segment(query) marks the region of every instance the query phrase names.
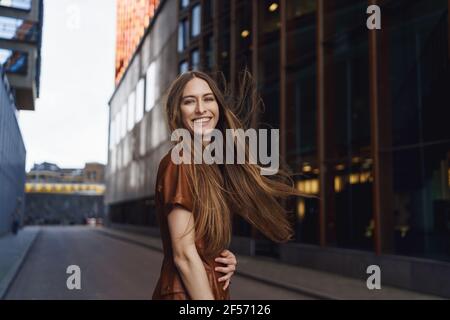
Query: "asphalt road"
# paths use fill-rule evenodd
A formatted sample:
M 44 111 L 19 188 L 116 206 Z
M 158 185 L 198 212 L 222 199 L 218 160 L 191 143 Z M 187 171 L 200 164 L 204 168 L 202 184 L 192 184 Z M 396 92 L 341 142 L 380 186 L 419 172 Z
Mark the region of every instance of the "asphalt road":
M 43 227 L 30 252 L 10 288 L 5 299 L 140 299 L 150 299 L 159 274 L 162 258 L 162 253 L 128 242 L 103 235 L 88 227 Z M 309 299 L 309 297 L 287 290 L 275 287 L 236 275 L 232 279 L 231 298 L 236 300 L 247 299 Z M 72 265 L 79 266 L 81 273 L 80 281 L 81 289 L 68 290 L 67 281 L 73 273 L 67 274 L 67 268 Z

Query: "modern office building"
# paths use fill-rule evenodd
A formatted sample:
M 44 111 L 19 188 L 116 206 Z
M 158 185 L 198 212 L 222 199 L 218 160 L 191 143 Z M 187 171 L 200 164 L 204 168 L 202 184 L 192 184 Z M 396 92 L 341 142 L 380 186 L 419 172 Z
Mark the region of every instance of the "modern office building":
M 116 0 L 117 12 L 116 43 L 116 82 L 120 79 L 125 71 L 141 39 L 151 20 L 159 3 L 159 0 Z
M 23 212 L 24 202 L 25 176 L 25 164 L 26 152 L 19 126 L 17 120 L 18 110 L 34 110 L 36 98 L 39 94 L 41 32 L 43 21 L 43 0 L 0 0 L 0 132 L 0 236 L 10 231 L 14 211 Z
M 160 158 L 170 146 L 162 108 L 163 95 L 176 75 L 190 69 L 224 73 L 231 88 L 237 88 L 240 69 L 247 67 L 257 80 L 259 91 L 265 103 L 265 113 L 255 116 L 261 126 L 270 125 L 280 129 L 282 155 L 294 173 L 298 189 L 315 197 L 291 200 L 286 205 L 296 217 L 294 242 L 275 246 L 239 218 L 234 225 L 234 248 L 240 252 L 274 256 L 283 261 L 364 278 L 368 264 L 381 264 L 384 282 L 406 288 L 450 296 L 450 289 L 439 284 L 450 280 L 450 133 L 447 122 L 450 117 L 450 80 L 449 1 L 357 0 L 189 0 L 168 0 L 161 2 L 110 101 L 110 135 L 106 198 L 112 222 L 156 226 L 152 210 L 156 171 Z M 370 28 L 369 18 L 381 19 L 381 29 Z M 367 8 L 372 5 L 378 5 L 380 15 Z

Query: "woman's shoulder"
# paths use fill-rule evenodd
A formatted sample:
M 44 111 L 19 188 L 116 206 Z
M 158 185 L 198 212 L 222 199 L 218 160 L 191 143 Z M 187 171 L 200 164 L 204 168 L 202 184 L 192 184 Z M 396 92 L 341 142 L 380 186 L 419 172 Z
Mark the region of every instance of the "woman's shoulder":
M 160 160 L 158 170 L 158 176 L 160 176 L 166 170 L 169 165 L 173 164 L 173 162 L 171 160 L 171 150 L 173 149 L 170 149 L 164 157 Z
M 161 160 L 158 169 L 157 180 L 157 191 L 161 193 L 163 202 L 166 203 L 178 203 L 189 209 L 192 209 L 191 194 L 186 172 L 185 171 L 185 165 L 181 164 L 176 164 L 171 158 L 171 149 Z
M 172 149 L 170 149 L 166 155 L 161 159 L 158 169 L 157 178 L 158 183 L 163 186 L 170 189 L 174 187 L 176 188 L 179 183 L 184 185 L 188 183 L 186 168 L 187 164 L 178 164 L 173 160 L 171 155 Z
M 160 161 L 158 169 L 158 173 L 157 176 L 160 177 L 164 176 L 171 173 L 176 172 L 184 171 L 185 169 L 184 170 L 185 165 L 183 164 L 178 164 L 172 160 L 172 152 L 173 148 L 171 148 L 167 153 Z

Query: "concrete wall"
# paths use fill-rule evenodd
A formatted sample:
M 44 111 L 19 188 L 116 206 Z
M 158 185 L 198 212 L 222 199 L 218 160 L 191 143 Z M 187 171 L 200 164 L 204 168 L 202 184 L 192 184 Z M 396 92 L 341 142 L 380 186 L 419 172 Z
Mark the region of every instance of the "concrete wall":
M 140 79 L 145 79 L 150 65 L 154 68 L 154 76 L 152 80 L 154 91 L 154 107 L 143 115 L 143 119 L 132 128 L 118 144 L 110 146 L 108 154 L 108 164 L 105 175 L 106 187 L 105 202 L 109 205 L 136 200 L 153 196 L 157 169 L 160 160 L 168 150 L 169 146 L 168 142 L 169 134 L 163 110 L 164 95 L 170 84 L 178 74 L 177 57 L 177 0 L 162 1 L 154 20 L 140 47 L 131 62 L 123 78 L 117 87 L 110 101 L 110 122 L 115 118 L 127 101 L 130 94 L 135 90 Z M 152 84 L 146 80 L 146 87 Z

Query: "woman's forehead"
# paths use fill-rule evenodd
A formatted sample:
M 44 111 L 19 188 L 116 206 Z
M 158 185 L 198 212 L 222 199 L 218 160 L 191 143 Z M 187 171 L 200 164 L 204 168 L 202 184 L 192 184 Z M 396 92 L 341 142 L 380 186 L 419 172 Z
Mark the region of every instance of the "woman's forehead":
M 197 78 L 194 78 L 189 81 L 186 84 L 183 91 L 183 97 L 189 95 L 202 96 L 206 94 L 212 93 L 212 91 L 209 85 L 205 80 Z

